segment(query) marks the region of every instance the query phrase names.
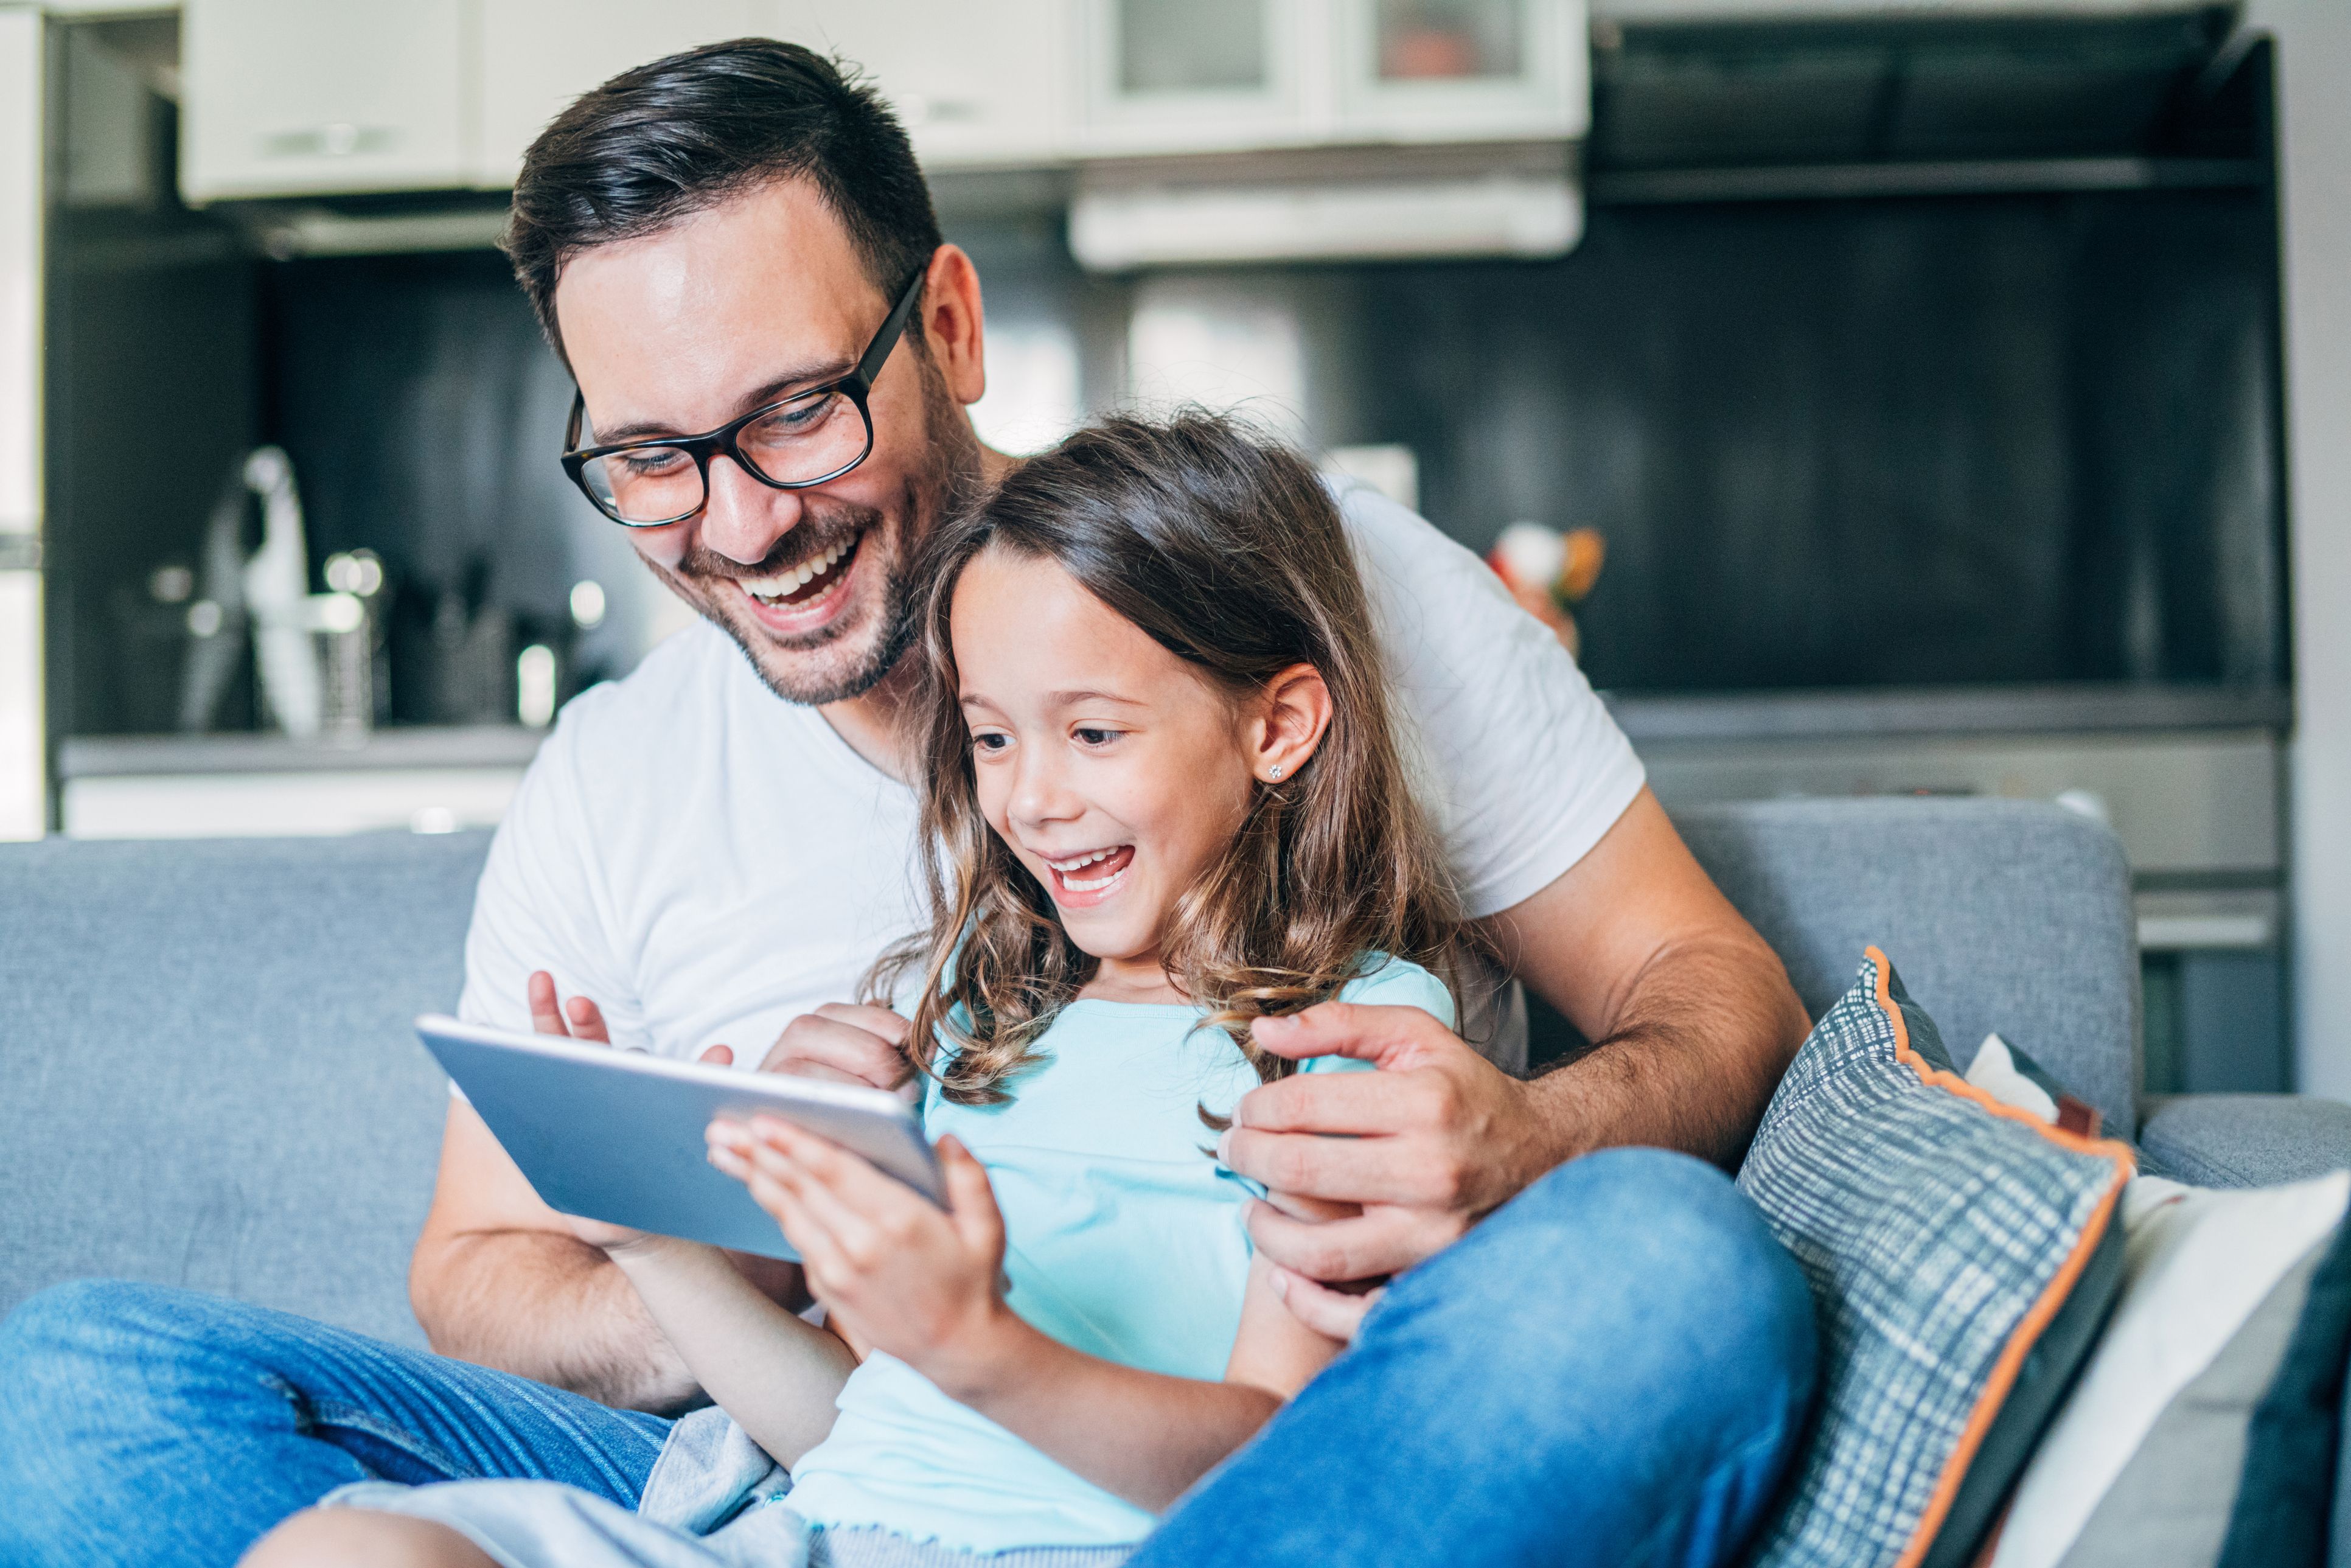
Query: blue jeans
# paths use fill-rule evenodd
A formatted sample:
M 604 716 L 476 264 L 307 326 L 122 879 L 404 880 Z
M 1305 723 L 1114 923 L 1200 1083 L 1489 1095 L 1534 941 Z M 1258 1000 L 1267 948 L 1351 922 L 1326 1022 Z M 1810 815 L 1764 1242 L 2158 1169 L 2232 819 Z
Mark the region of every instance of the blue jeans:
M 1729 1181 L 1698 1162 L 1652 1150 L 1615 1150 L 1573 1162 L 1539 1182 L 1454 1247 L 1395 1284 L 1356 1345 L 1184 1501 L 1134 1561 L 1134 1568 L 1353 1563 L 1716 1564 L 1729 1562 L 1759 1521 L 1802 1430 L 1816 1345 L 1809 1297 L 1798 1270 Z M 348 1480 L 500 1477 L 558 1479 L 633 1506 L 668 1425 L 517 1378 L 253 1308 L 154 1286 L 87 1282 L 42 1292 L 0 1325 L 0 1563 L 227 1564 L 275 1522 Z

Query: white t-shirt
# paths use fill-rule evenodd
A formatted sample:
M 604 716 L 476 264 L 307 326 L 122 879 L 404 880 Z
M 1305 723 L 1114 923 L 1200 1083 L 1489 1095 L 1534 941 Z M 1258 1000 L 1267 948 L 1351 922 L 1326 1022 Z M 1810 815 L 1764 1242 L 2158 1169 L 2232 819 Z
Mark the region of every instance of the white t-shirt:
M 856 754 L 815 710 L 778 700 L 725 633 L 703 622 L 662 643 L 625 680 L 594 687 L 568 705 L 522 783 L 496 835 L 476 896 L 459 1015 L 470 1020 L 528 1030 L 527 976 L 547 968 L 565 995 L 586 994 L 602 1007 L 616 1042 L 684 1059 L 718 1041 L 756 1061 L 790 1019 L 828 1001 L 851 1000 L 873 958 L 920 923 L 914 873 L 915 797 Z M 1630 745 L 1552 632 L 1519 610 L 1484 563 L 1410 510 L 1357 485 L 1339 497 L 1377 619 L 1400 713 L 1416 733 L 1426 806 L 1443 831 L 1469 915 L 1489 915 L 1527 899 L 1578 862 L 1637 796 L 1645 773 Z M 1505 1067 L 1524 1063 L 1523 1015 L 1486 1045 Z

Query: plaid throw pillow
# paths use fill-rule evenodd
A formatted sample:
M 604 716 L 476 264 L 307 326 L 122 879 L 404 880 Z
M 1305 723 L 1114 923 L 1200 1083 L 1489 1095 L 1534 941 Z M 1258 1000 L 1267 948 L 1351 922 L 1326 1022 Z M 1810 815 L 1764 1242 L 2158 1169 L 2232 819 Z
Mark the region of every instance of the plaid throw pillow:
M 1871 947 L 1854 988 L 1819 1021 L 1776 1093 L 1738 1179 L 1807 1273 L 1823 1332 L 1819 1403 L 1810 1445 L 1751 1561 L 1761 1568 L 1964 1568 L 2090 1347 L 2121 1281 L 2120 1235 L 2112 1215 L 2133 1165 L 2126 1145 L 2073 1135 L 1993 1099 L 1956 1073 L 1929 1019 L 1911 1004 L 1881 951 Z

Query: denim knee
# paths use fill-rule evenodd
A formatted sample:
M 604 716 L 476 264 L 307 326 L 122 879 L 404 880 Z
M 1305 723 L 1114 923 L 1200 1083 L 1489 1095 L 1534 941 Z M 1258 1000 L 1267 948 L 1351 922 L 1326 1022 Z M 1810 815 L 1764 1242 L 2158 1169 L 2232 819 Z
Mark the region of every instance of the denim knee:
M 1603 1334 L 1613 1346 L 1604 1375 L 1627 1392 L 1663 1402 L 1685 1435 L 1751 1433 L 1758 1442 L 1792 1444 L 1809 1404 L 1818 1344 L 1812 1300 L 1801 1271 L 1750 1201 L 1721 1171 L 1684 1155 L 1650 1147 L 1598 1151 L 1556 1168 L 1486 1219 L 1458 1244 L 1398 1281 L 1372 1322 L 1396 1314 L 1424 1318 L 1426 1329 L 1476 1344 L 1487 1387 L 1556 1391 L 1559 1368 L 1573 1364 L 1590 1376 L 1589 1339 Z

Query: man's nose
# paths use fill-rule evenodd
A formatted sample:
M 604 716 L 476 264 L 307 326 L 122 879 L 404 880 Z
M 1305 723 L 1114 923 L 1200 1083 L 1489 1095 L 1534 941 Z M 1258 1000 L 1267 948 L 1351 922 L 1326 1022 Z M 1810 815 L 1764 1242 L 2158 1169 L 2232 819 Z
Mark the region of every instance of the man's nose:
M 804 509 L 801 491 L 778 490 L 756 480 L 730 457 L 714 455 L 708 466 L 707 497 L 700 520 L 700 542 L 708 549 L 746 566 L 756 566 L 767 559 L 778 542 L 800 522 Z

